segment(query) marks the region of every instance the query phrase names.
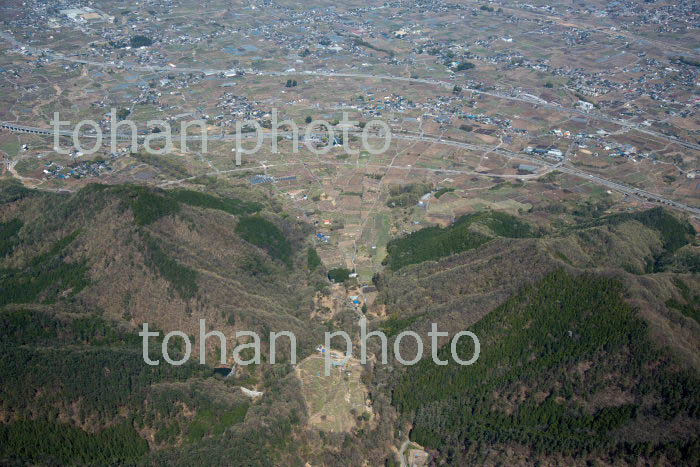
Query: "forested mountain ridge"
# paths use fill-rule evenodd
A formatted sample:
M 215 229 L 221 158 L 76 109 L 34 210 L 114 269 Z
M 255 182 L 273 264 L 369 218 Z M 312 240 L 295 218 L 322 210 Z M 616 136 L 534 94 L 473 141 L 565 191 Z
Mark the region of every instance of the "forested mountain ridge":
M 308 234 L 307 226 L 287 221 L 256 202 L 205 194 L 190 190 L 159 191 L 131 185 L 92 185 L 70 196 L 29 192 L 3 209 L 4 254 L 3 259 L 2 304 L 65 302 L 103 311 L 109 317 L 139 323 L 147 318 L 157 327 L 194 331 L 198 322 L 189 319 L 193 311 L 217 325 L 250 324 L 257 318 L 245 310 L 267 309 L 297 323 L 311 311 L 311 299 L 302 290 L 308 286 L 308 277 L 297 273 L 297 269 L 305 269 L 306 251 L 303 240 Z M 294 260 L 300 268 L 291 268 Z M 241 316 L 231 316 L 235 309 Z
M 700 458 L 700 358 L 700 293 L 700 281 L 694 263 L 697 252 L 696 232 L 689 223 L 659 208 L 647 211 L 606 216 L 566 228 L 542 232 L 535 238 L 493 238 L 474 248 L 380 273 L 374 280 L 380 290 L 379 301 L 390 318 L 379 326 L 396 333 L 410 328 L 425 336 L 433 321 L 452 334 L 467 328 L 480 337 L 482 354 L 474 366 L 436 366 L 427 358 L 416 366 L 389 373 L 377 368 L 377 385 L 390 394 L 407 425 L 411 439 L 432 450 L 437 458 L 451 465 L 479 464 L 594 463 L 635 464 L 642 459 L 652 463 L 694 465 Z M 474 351 L 470 339 L 463 340 L 458 351 L 466 360 Z M 414 251 L 420 249 L 421 235 L 411 234 L 403 242 L 415 242 Z M 449 359 L 449 344 L 441 348 L 441 358 Z
M 207 341 L 207 365 L 198 364 L 198 343 L 194 343 L 190 364 L 147 366 L 141 357 L 141 338 L 136 334 L 144 321 L 158 331 L 178 330 L 197 337 L 200 317 L 207 320 L 207 330 L 215 329 L 232 338 L 238 329 L 257 331 L 265 341 L 270 330 L 292 330 L 298 338 L 300 356 L 308 354 L 318 341 L 319 325 L 309 320 L 315 292 L 327 282 L 321 269 L 312 272 L 307 266 L 308 226 L 287 220 L 272 201 L 248 192 L 203 193 L 194 189 L 159 190 L 133 185 L 91 185 L 71 195 L 28 190 L 16 183 L 3 181 L 0 192 L 0 317 L 3 356 L 0 371 L 0 459 L 5 463 L 122 464 L 161 459 L 164 464 L 213 438 L 227 437 L 230 448 L 223 459 L 209 454 L 203 457 L 216 464 L 246 462 L 264 465 L 295 453 L 277 447 L 305 417 L 305 407 L 289 364 L 241 369 L 225 382 L 211 371 L 219 362 L 217 339 Z M 250 399 L 233 389 L 238 383 L 270 392 L 267 405 L 251 407 Z M 160 339 L 152 339 L 151 358 L 160 359 Z M 171 340 L 172 358 L 178 357 L 177 339 Z M 277 356 L 283 360 L 289 352 L 282 349 Z M 276 446 L 259 450 L 257 446 Z

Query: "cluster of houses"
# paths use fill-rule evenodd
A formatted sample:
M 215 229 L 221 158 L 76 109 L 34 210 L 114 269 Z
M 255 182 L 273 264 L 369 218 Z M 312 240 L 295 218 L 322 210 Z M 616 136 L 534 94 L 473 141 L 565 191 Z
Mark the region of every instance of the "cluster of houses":
M 560 149 L 554 148 L 539 148 L 527 147 L 524 151 L 525 153 L 539 156 L 548 159 L 552 159 L 556 161 L 560 161 L 563 160 L 564 154 Z
M 596 134 L 578 133 L 573 136 L 569 130 L 556 129 L 551 132 L 559 137 L 572 139 L 578 148 L 588 152 L 594 156 L 624 157 L 634 161 L 638 161 L 642 159 L 649 159 L 655 162 L 656 158 L 654 154 L 642 152 L 635 146 L 630 144 L 617 142 L 606 138 L 609 135 L 603 130 L 598 130 Z M 535 155 L 539 157 L 557 162 L 561 162 L 564 158 L 564 154 L 562 150 L 555 147 L 547 146 L 541 146 L 535 147 L 529 146 L 524 149 L 525 154 Z M 592 153 L 591 149 L 597 151 Z
M 316 352 L 323 355 L 330 352 L 331 360 L 331 364 L 333 368 L 345 369 L 348 363 L 348 359 L 343 357 L 340 353 L 328 349 L 323 345 L 318 345 L 316 348 Z M 350 375 L 351 371 L 346 369 L 346 375 Z M 320 377 L 320 374 L 316 375 Z
M 258 103 L 250 101 L 246 96 L 237 95 L 230 92 L 226 92 L 217 99 L 216 108 L 224 112 L 215 117 L 217 126 L 228 127 L 234 126 L 236 120 L 260 119 L 269 115 L 268 111 L 260 108 Z
M 89 177 L 99 177 L 104 174 L 113 170 L 112 166 L 107 161 L 97 160 L 92 161 L 82 161 L 66 166 L 53 162 L 45 162 L 43 170 L 44 176 L 48 179 L 67 179 L 72 178 L 77 179 Z
M 281 177 L 276 177 L 265 174 L 256 174 L 249 178 L 249 182 L 253 185 L 269 184 L 281 182 L 286 181 L 294 181 L 298 178 L 294 175 L 287 176 Z

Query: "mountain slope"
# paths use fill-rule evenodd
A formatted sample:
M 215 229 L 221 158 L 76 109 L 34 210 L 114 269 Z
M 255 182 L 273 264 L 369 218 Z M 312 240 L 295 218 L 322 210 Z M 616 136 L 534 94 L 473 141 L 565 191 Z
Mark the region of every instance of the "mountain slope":
M 131 185 L 91 185 L 72 195 L 60 195 L 27 190 L 11 182 L 3 182 L 0 191 L 0 318 L 2 342 L 0 405 L 0 459 L 7 462 L 107 464 L 146 461 L 169 463 L 214 441 L 228 446 L 219 459 L 211 450 L 206 457 L 213 464 L 245 462 L 262 465 L 294 457 L 294 451 L 281 449 L 294 427 L 305 419 L 305 407 L 290 365 L 284 363 L 289 351 L 281 344 L 276 366 L 267 365 L 267 336 L 271 330 L 290 330 L 296 334 L 301 359 L 317 344 L 322 327 L 311 319 L 314 292 L 325 283 L 323 270 L 309 271 L 306 244 L 309 228 L 278 215 L 273 204 L 253 193 L 224 191 L 214 194 L 182 189 L 166 191 Z M 199 319 L 229 338 L 228 365 L 237 330 L 253 330 L 263 338 L 263 364 L 239 369 L 233 378 L 214 376 L 213 367 L 219 364 L 218 339 L 207 340 L 207 365 L 199 365 Z M 136 334 L 143 322 L 164 333 L 176 329 L 193 337 L 190 362 L 182 366 L 147 366 L 142 359 L 141 338 Z M 265 405 L 254 404 L 235 387 L 242 384 L 266 392 Z M 161 337 L 151 339 L 150 358 L 161 359 Z M 182 355 L 181 339 L 172 339 L 169 348 L 173 360 Z M 261 445 L 270 447 L 253 455 Z
M 471 328 L 480 338 L 483 351 L 474 367 L 438 366 L 426 361 L 406 372 L 394 391 L 394 401 L 402 411 L 415 411 L 412 440 L 445 451 L 449 460 L 458 464 L 490 455 L 510 444 L 528 447 L 534 460 L 540 455 L 570 456 L 580 459 L 590 455 L 633 462 L 641 454 L 675 463 L 700 461 L 700 441 L 695 436 L 700 426 L 700 380 L 694 372 L 680 370 L 673 358 L 653 346 L 645 323 L 623 299 L 623 288 L 620 282 L 608 278 L 588 275 L 576 276 L 558 270 L 520 292 Z M 671 457 L 670 446 L 677 442 L 695 458 Z M 462 340 L 457 352 L 466 360 L 473 351 L 468 340 Z M 441 358 L 449 358 L 448 348 L 443 348 Z M 463 450 L 450 450 L 459 445 Z
M 686 223 L 661 209 L 644 212 L 610 216 L 559 231 L 551 231 L 536 238 L 491 238 L 481 245 L 459 253 L 386 271 L 374 279 L 380 291 L 378 301 L 390 318 L 374 326 L 396 335 L 403 330 L 415 330 L 429 343 L 430 323 L 437 322 L 441 331 L 471 330 L 480 338 L 482 354 L 473 366 L 435 365 L 426 351 L 419 365 L 388 372 L 375 367 L 376 388 L 392 395 L 393 403 L 409 427 L 411 439 L 432 450 L 439 459 L 453 465 L 490 463 L 529 464 L 538 462 L 570 464 L 601 461 L 605 463 L 634 464 L 640 459 L 658 463 L 691 465 L 700 457 L 700 443 L 696 435 L 700 424 L 700 324 L 694 318 L 700 298 L 694 291 L 700 286 L 698 275 L 674 272 L 677 254 L 694 247 L 695 231 Z M 458 353 L 466 360 L 472 356 L 473 344 L 466 338 L 459 342 Z M 411 234 L 404 242 L 415 242 L 414 250 L 421 249 L 422 235 Z M 402 353 L 411 355 L 415 350 L 407 340 L 402 343 Z M 450 345 L 442 345 L 440 358 L 450 360 Z

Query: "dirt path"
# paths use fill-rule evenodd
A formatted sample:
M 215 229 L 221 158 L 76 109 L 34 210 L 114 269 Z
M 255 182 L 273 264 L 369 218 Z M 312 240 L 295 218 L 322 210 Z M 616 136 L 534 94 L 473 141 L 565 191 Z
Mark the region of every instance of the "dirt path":
M 408 463 L 406 462 L 405 451 L 410 444 L 410 440 L 405 440 L 402 444 L 398 452 L 399 459 L 401 464 L 401 467 L 408 467 Z

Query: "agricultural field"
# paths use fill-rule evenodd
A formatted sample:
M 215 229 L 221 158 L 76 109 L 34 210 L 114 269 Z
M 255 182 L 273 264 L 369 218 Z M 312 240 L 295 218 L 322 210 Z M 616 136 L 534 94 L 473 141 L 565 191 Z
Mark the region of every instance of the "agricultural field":
M 360 380 L 362 368 L 358 360 L 351 358 L 342 364 L 345 355 L 337 351 L 331 351 L 336 356 L 331 360 L 334 364 L 330 376 L 324 376 L 324 358 L 320 355 L 313 355 L 300 362 L 296 369 L 296 373 L 301 382 L 302 393 L 306 402 L 309 414 L 309 423 L 320 430 L 331 432 L 348 432 L 356 426 L 358 418 L 369 419 L 371 415 L 371 408 L 367 406 L 367 390 Z

